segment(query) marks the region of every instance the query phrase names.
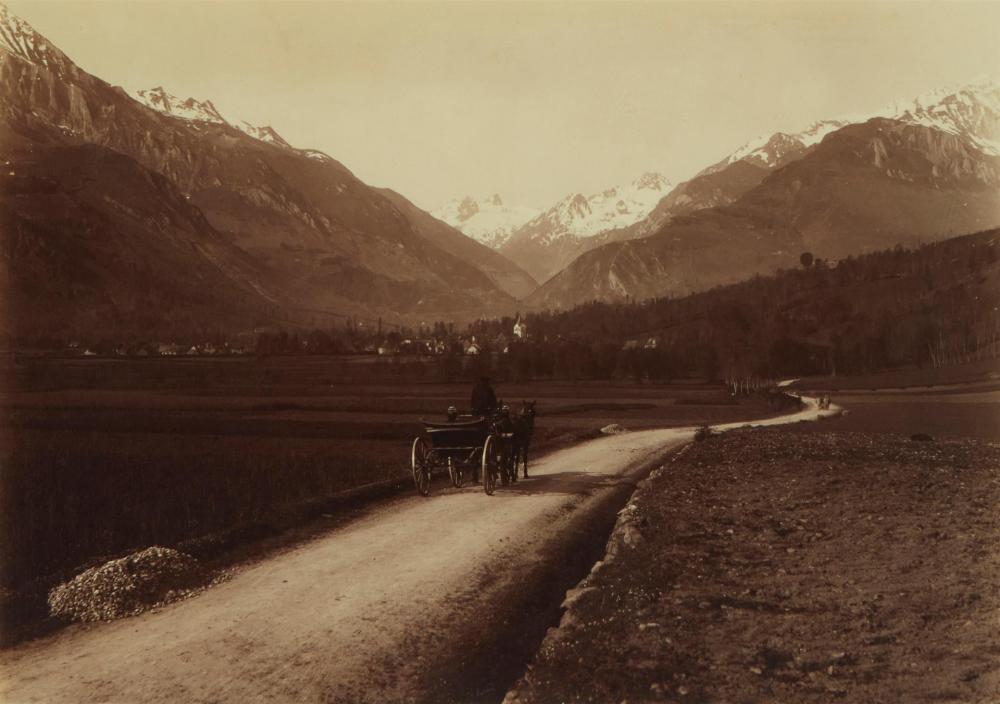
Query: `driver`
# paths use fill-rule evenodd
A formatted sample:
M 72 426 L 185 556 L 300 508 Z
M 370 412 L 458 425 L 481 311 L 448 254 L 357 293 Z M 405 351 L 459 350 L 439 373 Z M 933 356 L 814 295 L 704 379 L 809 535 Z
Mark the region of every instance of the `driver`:
M 472 414 L 478 416 L 488 417 L 493 415 L 497 406 L 497 399 L 489 378 L 485 376 L 481 376 L 478 383 L 474 387 L 472 391 L 470 405 Z

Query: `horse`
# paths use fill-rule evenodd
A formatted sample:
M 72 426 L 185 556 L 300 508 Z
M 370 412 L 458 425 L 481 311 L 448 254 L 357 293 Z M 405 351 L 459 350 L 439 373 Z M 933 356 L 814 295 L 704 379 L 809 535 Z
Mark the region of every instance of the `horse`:
M 519 460 L 523 461 L 523 477 L 528 478 L 528 452 L 534 428 L 536 400 L 531 401 L 523 401 L 521 411 L 513 420 L 512 454 L 514 474 L 515 478 L 517 474 L 517 464 Z

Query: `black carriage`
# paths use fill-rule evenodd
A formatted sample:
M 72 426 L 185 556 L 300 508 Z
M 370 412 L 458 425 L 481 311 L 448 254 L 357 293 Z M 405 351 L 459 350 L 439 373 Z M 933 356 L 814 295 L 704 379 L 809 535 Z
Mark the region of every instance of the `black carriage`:
M 453 420 L 442 422 L 423 421 L 424 432 L 412 441 L 411 464 L 416 489 L 424 496 L 428 495 L 432 474 L 440 468 L 447 468 L 449 477 L 454 487 L 461 487 L 465 482 L 467 473 L 471 471 L 474 482 L 478 473 L 481 477 L 485 494 L 492 495 L 498 479 L 505 484 L 516 480 L 511 442 L 512 436 L 509 417 L 503 413 L 490 418 L 471 416 L 460 416 Z

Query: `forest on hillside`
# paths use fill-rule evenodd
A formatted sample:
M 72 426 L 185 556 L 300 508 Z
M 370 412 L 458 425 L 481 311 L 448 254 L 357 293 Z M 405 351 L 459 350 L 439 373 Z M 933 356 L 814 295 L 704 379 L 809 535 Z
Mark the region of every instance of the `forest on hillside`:
M 732 381 L 814 374 L 856 374 L 909 365 L 939 366 L 997 355 L 1000 349 L 1000 230 L 991 230 L 909 249 L 901 247 L 847 258 L 831 264 L 803 252 L 802 267 L 683 297 L 612 303 L 592 302 L 565 312 L 544 312 L 525 315 L 532 343 L 514 347 L 502 366 L 519 373 L 552 373 L 581 378 L 635 377 L 663 380 L 691 375 Z M 470 329 L 484 339 L 511 329 L 512 318 L 476 322 Z

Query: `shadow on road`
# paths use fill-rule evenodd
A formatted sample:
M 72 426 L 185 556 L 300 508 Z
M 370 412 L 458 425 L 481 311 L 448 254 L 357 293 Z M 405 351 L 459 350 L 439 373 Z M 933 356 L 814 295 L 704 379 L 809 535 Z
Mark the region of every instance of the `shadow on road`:
M 618 475 L 597 474 L 579 471 L 567 471 L 557 473 L 519 478 L 515 484 L 505 486 L 498 483 L 495 492 L 496 496 L 507 495 L 586 495 L 600 489 L 631 481 L 625 477 Z M 466 483 L 459 491 L 465 493 L 482 492 L 482 485 Z M 442 486 L 440 491 L 457 491 L 446 486 Z

